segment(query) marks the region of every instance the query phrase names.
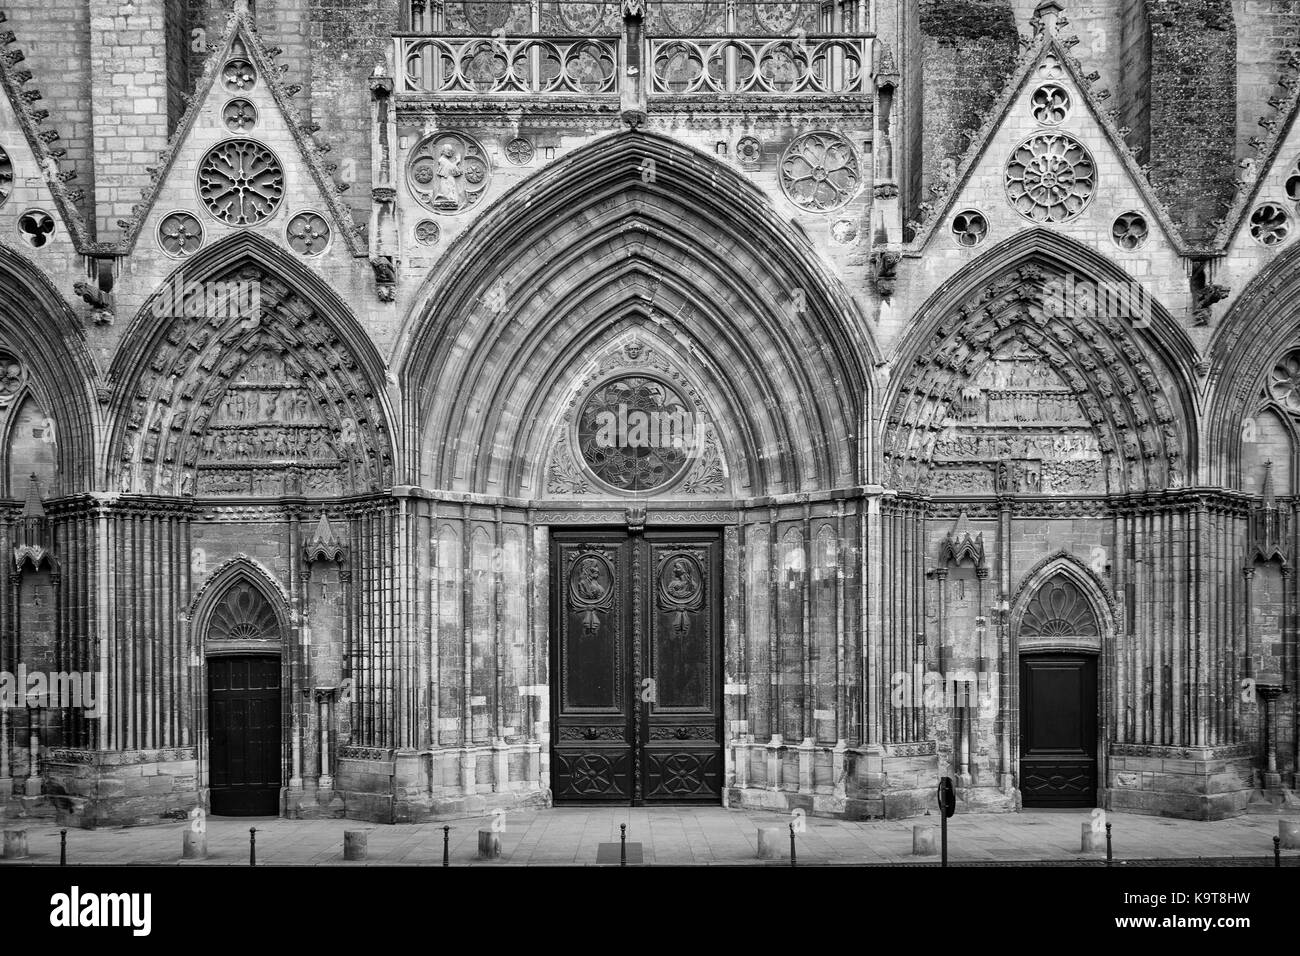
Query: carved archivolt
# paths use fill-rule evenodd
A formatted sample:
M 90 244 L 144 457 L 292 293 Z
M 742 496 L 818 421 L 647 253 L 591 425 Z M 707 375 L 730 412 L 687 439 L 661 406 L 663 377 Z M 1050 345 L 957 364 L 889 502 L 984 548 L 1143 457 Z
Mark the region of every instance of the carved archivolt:
M 377 490 L 392 484 L 391 447 L 380 406 L 357 361 L 330 326 L 282 282 L 258 267 L 246 266 L 222 280 L 194 283 L 172 282 L 149 306 L 168 318 L 165 335 L 137 385 L 115 456 L 120 491 L 188 496 L 336 496 Z
M 1150 319 L 1150 302 L 1126 302 L 1135 314 L 1119 315 L 1125 309 L 1099 305 L 1098 286 L 1085 291 L 1031 264 L 1000 277 L 945 318 L 911 366 L 904 371 L 898 394 L 888 415 L 884 451 L 885 483 L 891 487 L 938 495 L 1044 494 L 1077 496 L 1182 487 L 1184 472 L 1183 444 L 1162 384 L 1131 332 L 1134 323 Z

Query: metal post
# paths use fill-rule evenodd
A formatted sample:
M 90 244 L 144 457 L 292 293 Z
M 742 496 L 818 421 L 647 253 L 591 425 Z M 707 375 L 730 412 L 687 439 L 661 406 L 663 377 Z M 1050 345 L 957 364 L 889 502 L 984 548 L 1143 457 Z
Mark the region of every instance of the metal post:
M 66 865 L 67 859 L 67 830 L 63 828 L 60 832 L 60 865 Z
M 1280 836 L 1274 836 L 1273 841 L 1274 857 L 1275 867 L 1281 867 L 1280 841 Z
M 1109 866 L 1112 864 L 1112 824 L 1107 822 L 1105 826 L 1106 832 L 1106 865 Z
M 449 866 L 449 835 L 450 827 L 445 824 L 443 828 L 444 836 L 443 861 L 442 865 L 445 867 Z
M 620 866 L 626 866 L 626 834 L 627 824 L 620 824 Z
M 945 867 L 948 865 L 947 860 L 948 853 L 947 848 L 948 844 L 947 835 L 948 830 L 947 815 L 941 808 L 940 816 L 941 826 L 941 866 Z
M 791 867 L 796 866 L 796 837 L 795 824 L 792 822 L 789 823 L 790 841 L 790 851 Z
M 249 866 L 256 866 L 256 828 L 250 828 L 250 853 Z

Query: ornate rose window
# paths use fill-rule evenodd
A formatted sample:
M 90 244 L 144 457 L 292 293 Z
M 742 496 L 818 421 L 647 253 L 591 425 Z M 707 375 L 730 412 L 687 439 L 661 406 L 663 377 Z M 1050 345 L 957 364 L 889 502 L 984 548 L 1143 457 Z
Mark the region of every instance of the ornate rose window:
M 1268 382 L 1269 393 L 1282 406 L 1292 412 L 1300 412 L 1300 349 L 1284 356 L 1269 373 Z
M 1096 168 L 1090 153 L 1079 141 L 1064 133 L 1039 133 L 1024 141 L 1013 153 L 1007 163 L 1005 181 L 1008 199 L 1017 212 L 1034 222 L 1045 223 L 1066 222 L 1080 214 L 1093 197 L 1096 187 Z
M 207 210 L 214 218 L 233 226 L 257 225 L 274 215 L 285 193 L 285 177 L 280 161 L 269 148 L 253 140 L 231 139 L 217 144 L 206 153 L 199 166 L 197 190 Z
M 621 492 L 646 492 L 665 487 L 681 477 L 696 453 L 697 419 L 694 411 L 675 389 L 656 379 L 635 375 L 616 378 L 601 384 L 587 396 L 576 419 L 576 446 L 585 465 L 602 484 Z
M 794 140 L 785 152 L 780 165 L 781 186 L 787 197 L 796 205 L 809 211 L 820 212 L 830 211 L 846 204 L 857 192 L 861 183 L 856 150 L 838 133 L 817 131 L 805 134 Z

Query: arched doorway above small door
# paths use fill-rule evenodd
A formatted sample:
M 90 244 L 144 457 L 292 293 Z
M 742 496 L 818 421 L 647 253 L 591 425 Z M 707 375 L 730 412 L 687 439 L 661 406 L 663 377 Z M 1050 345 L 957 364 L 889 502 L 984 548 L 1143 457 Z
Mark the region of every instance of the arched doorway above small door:
M 211 812 L 216 815 L 247 816 L 278 814 L 282 776 L 281 624 L 273 606 L 261 589 L 245 578 L 237 577 L 225 588 L 208 618 L 205 639 L 207 679 L 208 757 L 208 780 Z
M 1019 634 L 1020 721 L 1019 780 L 1023 807 L 1095 807 L 1098 783 L 1098 685 L 1097 666 L 1101 628 L 1093 605 L 1076 580 L 1060 571 L 1041 583 L 1021 615 Z

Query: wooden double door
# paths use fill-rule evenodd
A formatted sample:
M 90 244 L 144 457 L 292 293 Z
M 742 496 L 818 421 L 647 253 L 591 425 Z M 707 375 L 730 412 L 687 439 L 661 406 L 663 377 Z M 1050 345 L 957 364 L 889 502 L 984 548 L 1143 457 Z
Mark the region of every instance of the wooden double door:
M 209 766 L 210 808 L 214 815 L 249 816 L 278 814 L 281 783 L 281 659 L 277 656 L 263 655 L 212 656 L 208 660 Z
M 1097 780 L 1097 657 L 1088 655 L 1046 653 L 1021 656 L 1021 737 L 1020 782 L 1024 807 L 1091 807 L 1096 805 Z
M 721 540 L 717 532 L 554 532 L 551 555 L 552 606 L 551 703 L 553 799 L 558 803 L 719 803 L 723 771 L 723 710 L 721 613 Z

